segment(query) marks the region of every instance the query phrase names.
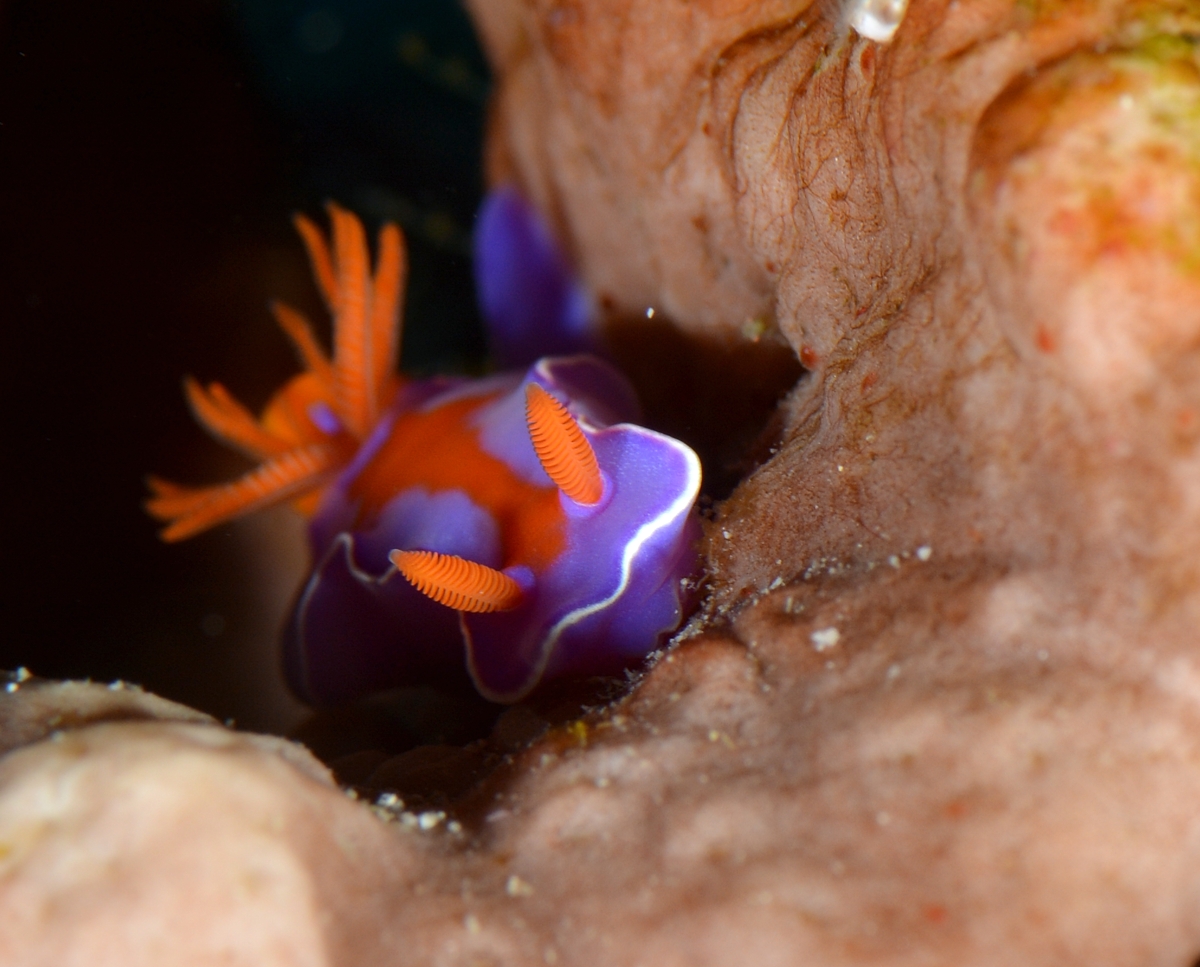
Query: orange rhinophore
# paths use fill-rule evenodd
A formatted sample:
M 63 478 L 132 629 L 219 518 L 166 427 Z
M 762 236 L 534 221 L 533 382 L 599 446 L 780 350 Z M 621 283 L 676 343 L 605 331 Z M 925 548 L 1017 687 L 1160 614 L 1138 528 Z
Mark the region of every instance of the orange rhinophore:
M 523 595 L 520 585 L 513 578 L 499 570 L 452 555 L 428 551 L 409 551 L 395 550 L 389 555 L 392 562 L 406 579 L 425 595 L 441 604 L 457 610 L 472 613 L 484 613 L 510 610 L 520 604 Z
M 603 480 L 593 448 L 572 416 L 561 403 L 539 385 L 530 382 L 526 389 L 526 418 L 531 441 L 544 471 L 566 496 L 580 504 L 593 505 L 599 502 L 603 494 Z
M 179 541 L 238 516 L 290 499 L 305 513 L 315 509 L 323 488 L 347 465 L 376 424 L 400 383 L 394 373 L 399 347 L 400 296 L 405 280 L 406 260 L 402 237 L 396 225 L 385 225 L 379 234 L 377 266 L 372 276 L 365 232 L 356 216 L 334 204 L 327 206 L 332 224 L 332 251 L 318 227 L 301 215 L 294 222 L 308 249 L 319 288 L 334 317 L 333 359 L 326 356 L 304 315 L 280 302 L 271 306 L 277 322 L 294 345 L 307 371 L 293 378 L 271 398 L 260 420 L 234 399 L 219 382 L 204 386 L 189 377 L 183 387 L 194 416 L 213 436 L 261 462 L 259 466 L 230 484 L 193 488 L 150 477 L 151 496 L 144 505 L 150 514 L 167 525 L 160 534 L 165 541 Z

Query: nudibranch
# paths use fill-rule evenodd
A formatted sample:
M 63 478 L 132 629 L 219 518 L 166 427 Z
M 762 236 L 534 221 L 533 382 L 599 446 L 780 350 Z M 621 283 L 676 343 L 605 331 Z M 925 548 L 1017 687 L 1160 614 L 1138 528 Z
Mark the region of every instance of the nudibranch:
M 592 304 L 588 294 L 571 269 L 550 232 L 527 201 L 510 185 L 490 191 L 479 211 L 474 236 L 474 263 L 476 287 L 481 310 L 488 323 L 489 346 L 492 356 L 504 367 L 525 367 L 542 356 L 596 351 L 598 345 L 591 331 Z
M 312 564 L 284 633 L 284 662 L 290 684 L 301 697 L 316 704 L 333 704 L 394 687 L 468 676 L 487 699 L 513 703 L 553 679 L 619 673 L 654 649 L 683 620 L 697 567 L 699 460 L 685 443 L 637 425 L 638 403 L 628 382 L 604 361 L 588 355 L 540 358 L 526 370 L 479 378 L 404 379 L 396 373 L 406 263 L 403 236 L 393 224 L 380 230 L 373 272 L 364 228 L 354 215 L 331 204 L 332 244 L 308 218 L 295 219 L 334 322 L 332 355 L 326 354 L 303 315 L 277 302 L 273 314 L 303 360 L 304 370 L 275 394 L 257 419 L 219 384 L 184 383 L 193 414 L 214 436 L 260 462 L 233 483 L 194 489 L 151 477 L 147 510 L 166 525 L 160 536 L 176 541 L 259 508 L 289 500 L 307 516 Z

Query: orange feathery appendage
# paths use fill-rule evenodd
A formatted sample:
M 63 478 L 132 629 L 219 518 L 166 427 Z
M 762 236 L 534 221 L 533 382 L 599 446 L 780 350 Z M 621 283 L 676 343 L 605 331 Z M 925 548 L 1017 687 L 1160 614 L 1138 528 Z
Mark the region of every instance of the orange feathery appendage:
M 291 450 L 267 461 L 237 480 L 227 484 L 198 488 L 188 488 L 153 477 L 147 481 L 154 495 L 144 503 L 146 510 L 157 519 L 171 522 L 159 535 L 167 543 L 183 540 L 220 523 L 305 493 L 321 485 L 325 477 L 338 465 L 336 448 L 328 445 L 318 444 Z
M 280 438 L 269 431 L 219 383 L 210 383 L 207 389 L 189 376 L 184 382 L 185 395 L 196 420 L 218 439 L 259 460 L 284 452 L 292 446 L 291 442 Z
M 377 267 L 373 281 L 370 320 L 372 359 L 375 368 L 374 383 L 381 402 L 385 403 L 391 380 L 398 366 L 398 357 L 402 327 L 400 316 L 401 308 L 401 293 L 405 290 L 407 279 L 407 255 L 403 235 L 397 226 L 389 223 L 381 227 L 378 238 Z
M 379 234 L 377 265 L 373 276 L 363 223 L 352 213 L 332 203 L 327 206 L 332 226 L 332 249 L 319 228 L 303 216 L 296 216 L 295 223 L 308 251 L 316 280 L 335 318 L 331 374 L 332 406 L 351 433 L 360 439 L 367 437 L 395 386 L 392 377 L 399 354 L 400 298 L 406 278 L 407 263 L 402 234 L 394 224 L 384 225 Z M 302 343 L 303 331 L 294 312 L 281 316 L 277 308 L 276 314 L 307 360 L 311 354 Z M 309 363 L 310 370 L 322 376 L 320 365 Z
M 325 238 L 318 226 L 306 217 L 297 213 L 293 219 L 293 224 L 304 242 L 317 283 L 331 315 L 337 317 L 339 305 L 338 280 L 329 248 Z
M 500 571 L 456 556 L 427 551 L 409 551 L 393 550 L 390 555 L 391 560 L 406 579 L 425 595 L 442 604 L 460 611 L 479 613 L 510 610 L 520 604 L 523 594 L 519 584 L 512 578 Z
M 334 364 L 338 411 L 345 423 L 357 437 L 364 438 L 377 414 L 378 401 L 375 395 L 370 318 L 370 262 L 365 231 L 357 216 L 331 203 L 328 208 L 331 219 L 339 302 L 334 333 Z
M 306 369 L 319 381 L 326 397 L 332 398 L 334 382 L 332 367 L 328 358 L 316 339 L 306 317 L 301 313 L 284 303 L 276 301 L 271 303 L 271 309 L 280 327 L 293 343 L 297 350 Z
M 526 390 L 526 420 L 532 444 L 544 470 L 554 483 L 565 495 L 579 504 L 594 505 L 600 500 L 603 493 L 603 482 L 594 451 L 578 424 L 562 404 L 539 385 L 530 382 Z
M 351 459 L 356 446 L 370 433 L 396 389 L 395 365 L 398 358 L 400 303 L 406 275 L 406 254 L 402 235 L 396 225 L 386 224 L 379 233 L 377 268 L 372 275 L 365 231 L 357 216 L 330 203 L 331 242 L 315 224 L 301 215 L 294 222 L 309 254 L 316 282 L 334 318 L 333 358 L 322 349 L 304 315 L 279 302 L 271 306 L 278 323 L 297 349 L 307 372 L 291 379 L 273 398 L 258 420 L 217 382 L 204 387 L 193 379 L 185 380 L 185 394 L 198 421 L 220 440 L 263 462 L 234 483 L 194 489 L 156 479 L 150 481 L 152 495 L 145 505 L 151 515 L 169 524 L 160 534 L 167 541 L 181 540 L 230 519 L 289 499 L 303 512 L 312 512 L 328 479 Z M 311 415 L 314 404 L 328 408 L 341 428 L 330 430 L 325 422 L 318 426 Z

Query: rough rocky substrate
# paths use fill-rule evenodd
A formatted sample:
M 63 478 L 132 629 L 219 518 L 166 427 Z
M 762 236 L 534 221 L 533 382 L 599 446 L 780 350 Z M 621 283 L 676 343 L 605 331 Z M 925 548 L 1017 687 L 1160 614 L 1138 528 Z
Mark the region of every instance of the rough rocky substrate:
M 1036 588 L 983 574 L 966 579 L 931 560 L 888 569 L 884 609 L 878 591 L 852 581 L 806 593 L 776 592 L 738 623 L 741 640 L 712 635 L 691 640 L 659 662 L 632 696 L 608 713 L 549 735 L 510 763 L 452 817 L 369 807 L 347 797 L 303 750 L 275 739 L 240 735 L 167 708 L 167 721 L 106 721 L 62 732 L 8 754 L 0 770 L 0 961 L 15 964 L 647 964 L 1190 963 L 1200 948 L 1199 838 L 1194 805 L 1200 795 L 1200 677 L 1180 659 L 1132 684 L 1097 675 L 1078 660 L 1024 648 L 1014 610 L 1028 621 L 1059 623 Z M 31 701 L 53 720 L 54 701 L 28 690 L 0 699 L 7 717 Z M 987 648 L 998 620 L 1007 632 L 1003 647 Z M 73 709 L 79 692 L 60 696 Z

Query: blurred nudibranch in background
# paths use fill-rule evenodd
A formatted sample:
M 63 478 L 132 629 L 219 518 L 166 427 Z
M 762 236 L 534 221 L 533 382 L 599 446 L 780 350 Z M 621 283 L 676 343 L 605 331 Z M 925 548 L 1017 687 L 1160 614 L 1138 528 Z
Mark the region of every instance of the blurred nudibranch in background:
M 499 358 L 528 368 L 477 379 L 446 377 L 406 380 L 397 371 L 406 260 L 403 236 L 394 224 L 381 228 L 373 272 L 366 234 L 356 215 L 330 204 L 331 244 L 313 221 L 295 218 L 333 322 L 333 352 L 327 355 L 303 315 L 277 302 L 272 311 L 305 365 L 255 417 L 218 384 L 184 383 L 195 418 L 217 437 L 259 463 L 231 484 L 192 488 L 151 477 L 147 510 L 165 524 L 163 540 L 177 541 L 254 510 L 288 500 L 307 517 L 312 565 L 283 636 L 288 681 L 301 698 L 316 704 L 335 704 L 394 687 L 454 679 L 465 669 L 483 696 L 512 703 L 553 679 L 618 673 L 644 657 L 678 627 L 689 605 L 698 564 L 700 463 L 684 443 L 637 425 L 639 406 L 630 384 L 605 361 L 587 353 L 534 358 L 538 344 L 558 353 L 588 348 L 587 305 L 581 288 L 530 207 L 510 188 L 491 195 L 480 217 L 475 259 L 481 301 Z

